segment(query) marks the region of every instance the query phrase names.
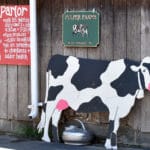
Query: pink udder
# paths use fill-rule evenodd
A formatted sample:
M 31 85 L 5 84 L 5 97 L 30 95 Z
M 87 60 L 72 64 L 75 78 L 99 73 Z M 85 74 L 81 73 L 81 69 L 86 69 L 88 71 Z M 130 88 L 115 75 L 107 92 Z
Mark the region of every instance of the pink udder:
M 62 111 L 63 110 L 67 109 L 69 106 L 67 101 L 63 99 L 60 99 L 56 106 L 57 109 Z
M 150 92 L 150 84 L 149 82 L 148 89 Z

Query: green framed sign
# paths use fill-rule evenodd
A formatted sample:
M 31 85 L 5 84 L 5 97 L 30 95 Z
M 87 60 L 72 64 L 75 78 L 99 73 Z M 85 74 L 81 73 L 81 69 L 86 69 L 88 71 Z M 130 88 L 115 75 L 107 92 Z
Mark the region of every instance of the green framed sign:
M 99 19 L 99 13 L 94 10 L 92 11 L 68 11 L 64 12 L 62 19 L 62 38 L 64 46 L 69 47 L 97 47 L 97 46 L 99 43 L 99 36 L 100 38 L 99 31 L 100 26 Z

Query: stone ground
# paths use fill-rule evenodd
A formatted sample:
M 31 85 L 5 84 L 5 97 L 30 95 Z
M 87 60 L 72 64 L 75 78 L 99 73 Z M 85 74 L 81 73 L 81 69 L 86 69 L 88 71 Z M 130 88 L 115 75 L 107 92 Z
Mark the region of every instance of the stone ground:
M 79 146 L 66 145 L 66 144 L 47 143 L 42 141 L 34 140 L 27 139 L 14 136 L 10 135 L 0 135 L 0 150 L 32 150 L 64 150 L 105 150 L 103 146 L 104 145 L 98 145 L 100 144 L 95 145 Z M 118 150 L 150 150 L 150 148 L 146 148 L 126 147 L 119 146 Z

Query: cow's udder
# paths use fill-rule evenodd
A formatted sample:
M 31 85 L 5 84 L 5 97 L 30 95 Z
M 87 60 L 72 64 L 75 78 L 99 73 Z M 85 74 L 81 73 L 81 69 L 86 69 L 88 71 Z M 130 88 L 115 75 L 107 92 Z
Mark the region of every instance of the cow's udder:
M 60 99 L 57 104 L 56 106 L 56 110 L 57 109 L 61 111 L 67 109 L 69 106 L 67 101 L 63 99 Z

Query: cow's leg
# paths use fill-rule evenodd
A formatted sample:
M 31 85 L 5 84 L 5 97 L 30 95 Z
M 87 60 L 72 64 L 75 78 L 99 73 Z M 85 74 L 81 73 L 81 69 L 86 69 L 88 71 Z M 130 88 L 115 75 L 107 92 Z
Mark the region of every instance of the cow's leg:
M 39 133 L 40 132 L 41 132 L 45 125 L 45 112 L 42 108 L 41 118 L 39 123 L 37 127 Z
M 59 142 L 59 136 L 58 129 L 58 125 L 61 115 L 62 111 L 68 108 L 69 106 L 67 100 L 63 99 L 60 99 L 57 103 L 55 110 L 52 117 L 52 130 L 53 138 L 54 142 Z
M 114 127 L 111 137 L 111 145 L 113 150 L 117 150 L 117 133 L 120 123 L 119 119 L 120 118 L 116 117 L 114 123 Z
M 110 109 L 109 118 L 109 127 L 107 137 L 105 144 L 105 148 L 108 149 L 113 149 L 115 150 L 117 147 L 117 143 L 115 142 L 116 140 L 116 133 L 118 132 L 115 132 L 117 128 L 119 125 L 117 121 L 118 115 L 118 107 L 115 108 L 117 109 L 112 108 Z
M 52 119 L 52 129 L 53 141 L 59 143 L 59 131 L 58 126 L 62 111 L 57 109 L 56 109 L 53 114 Z
M 55 107 L 53 106 L 55 106 L 55 102 L 53 101 L 49 102 L 47 102 L 45 113 L 45 118 L 44 133 L 42 139 L 42 140 L 47 142 L 51 142 L 50 138 L 49 137 L 49 133 L 48 135 L 49 131 L 49 126 L 50 120 L 54 111 Z
M 49 79 L 49 72 L 46 72 L 46 85 L 45 96 L 45 100 L 42 107 L 41 118 L 39 123 L 37 127 L 39 133 L 40 132 L 41 132 L 45 125 L 45 117 L 46 113 L 45 115 L 46 109 L 46 108 L 48 96 L 49 84 L 48 85 Z
M 112 133 L 114 129 L 114 120 L 110 120 L 109 123 L 109 127 L 107 137 L 105 144 L 105 148 L 108 149 L 112 149 L 111 141 L 112 135 Z

